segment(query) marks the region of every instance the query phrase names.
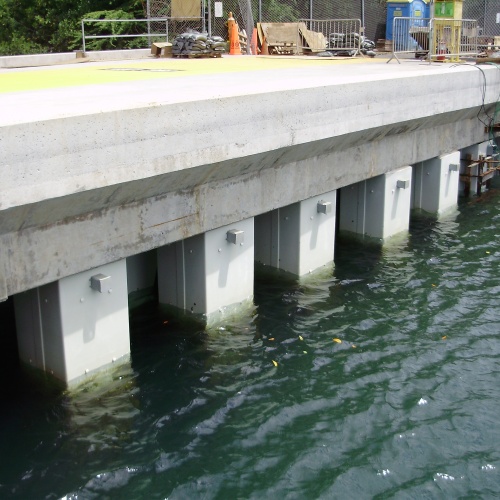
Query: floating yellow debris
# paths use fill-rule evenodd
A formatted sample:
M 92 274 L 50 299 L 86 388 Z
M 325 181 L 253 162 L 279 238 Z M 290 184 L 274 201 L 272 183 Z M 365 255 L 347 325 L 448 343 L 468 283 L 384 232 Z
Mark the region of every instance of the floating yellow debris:
M 267 340 L 271 341 L 274 341 L 275 339 L 276 338 L 272 337 Z
M 447 338 L 447 336 L 442 336 L 442 340 L 446 340 Z
M 274 360 L 272 360 L 273 365 L 276 367 L 278 366 L 278 362 Z
M 490 254 L 490 251 L 486 251 L 486 254 Z
M 434 284 L 432 284 L 432 287 L 436 287 L 436 285 Z
M 304 350 L 303 353 L 306 354 L 307 354 L 307 351 Z
M 352 348 L 356 348 L 357 346 L 356 345 L 352 345 Z
M 304 340 L 302 336 L 300 334 L 299 336 L 299 340 L 303 341 Z
M 338 338 L 333 338 L 333 341 L 337 343 L 342 343 L 342 340 Z

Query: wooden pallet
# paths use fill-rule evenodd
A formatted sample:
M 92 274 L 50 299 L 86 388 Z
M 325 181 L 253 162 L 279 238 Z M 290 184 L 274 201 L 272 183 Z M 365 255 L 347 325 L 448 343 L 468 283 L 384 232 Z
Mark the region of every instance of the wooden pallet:
M 275 45 L 268 45 L 268 48 L 269 54 L 280 55 L 291 55 L 297 53 L 297 49 L 296 44 L 292 43 L 283 42 Z
M 386 52 L 392 52 L 393 48 L 393 42 L 390 40 L 382 39 L 378 39 L 376 45 L 376 47 L 377 51 Z
M 257 23 L 257 28 L 258 44 L 262 54 L 287 55 L 297 54 L 298 23 Z
M 467 195 L 470 191 L 471 181 L 473 178 L 477 179 L 477 188 L 476 195 L 481 196 L 481 190 L 483 185 L 487 185 L 492 178 L 500 172 L 500 161 L 491 156 L 485 157 L 480 155 L 479 159 L 472 159 L 472 157 L 469 153 L 464 160 L 467 164 L 464 173 L 460 174 L 459 178 L 464 184 L 464 190 Z M 477 174 L 472 174 L 472 170 L 477 167 Z

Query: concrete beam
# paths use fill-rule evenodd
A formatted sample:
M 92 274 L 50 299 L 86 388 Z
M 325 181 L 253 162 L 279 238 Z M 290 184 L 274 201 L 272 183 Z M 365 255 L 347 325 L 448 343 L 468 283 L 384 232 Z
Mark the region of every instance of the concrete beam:
M 141 86 L 99 87 L 100 94 L 94 97 L 87 88 L 83 97 L 80 89 L 44 93 L 24 94 L 22 106 L 12 109 L 12 101 L 0 95 L 0 106 L 4 111 L 0 120 L 0 148 L 3 153 L 3 162 L 10 167 L 2 178 L 0 210 L 113 186 L 119 191 L 123 183 L 148 179 L 180 171 L 189 177 L 191 169 L 205 166 L 203 180 L 209 179 L 222 163 L 231 160 L 242 168 L 246 163 L 245 158 L 282 151 L 294 155 L 301 150 L 299 158 L 320 156 L 328 153 L 331 147 L 362 131 L 359 140 L 376 140 L 387 135 L 400 135 L 422 127 L 426 128 L 476 115 L 483 105 L 487 107 L 496 102 L 500 77 L 496 68 L 483 68 L 487 82 L 484 103 L 481 91 L 484 85 L 481 73 L 469 67 L 438 69 L 423 69 L 401 76 L 392 67 L 376 79 L 353 77 L 340 83 L 324 72 L 317 81 L 310 72 L 312 88 L 286 87 L 282 81 L 277 91 L 241 94 L 235 99 L 219 81 L 221 97 L 214 98 L 213 90 L 197 81 L 196 100 L 185 96 L 186 89 L 172 88 L 180 94 L 174 100 L 164 87 L 149 85 L 141 96 Z M 135 196 L 136 200 L 153 195 L 140 189 Z
M 190 189 L 184 189 L 186 185 L 182 180 L 183 173 L 172 174 L 172 184 L 168 184 L 169 175 L 146 180 L 147 187 L 137 182 L 137 192 L 145 193 L 155 180 L 163 194 L 114 206 L 114 199 L 119 203 L 133 196 L 134 182 L 116 188 L 86 192 L 0 212 L 0 226 L 6 233 L 0 235 L 0 247 L 9 250 L 6 269 L 7 294 L 12 295 L 100 265 L 153 249 L 198 234 L 325 193 L 398 168 L 405 164 L 410 164 L 460 148 L 464 145 L 485 141 L 484 129 L 474 117 L 429 128 L 421 128 L 398 135 L 380 136 L 378 140 L 354 141 L 350 138 L 345 138 L 347 146 L 343 148 L 342 137 L 335 143 L 338 147 L 321 156 L 294 161 L 281 150 L 274 162 L 266 155 L 242 159 L 235 163 L 229 161 L 212 167 L 228 172 L 231 166 L 239 167 L 239 174 L 231 178 L 227 173 L 204 184 L 203 171 L 188 170 L 184 175 L 190 179 L 198 179 L 198 184 Z M 93 199 L 96 205 L 106 208 L 92 211 Z M 78 216 L 78 206 L 89 211 Z M 288 162 L 277 160 L 284 156 Z M 269 160 L 269 168 L 263 162 Z
M 232 75 L 235 85 L 223 85 L 223 76 L 200 83 L 199 79 L 170 79 L 167 93 L 163 81 L 103 86 L 37 92 L 22 92 L 22 107 L 12 94 L 0 94 L 0 148 L 2 152 L 2 182 L 0 186 L 0 248 L 6 257 L 3 287 L 9 296 L 68 276 L 230 224 L 382 174 L 386 172 L 488 139 L 476 116 L 483 104 L 488 108 L 497 100 L 500 77 L 496 68 L 485 67 L 486 91 L 483 103 L 483 77 L 477 69 L 428 66 L 417 69 L 373 64 L 367 77 L 365 65 L 344 67 L 341 75 L 324 67 L 273 76 L 263 93 L 248 87 L 248 74 Z
M 33 54 L 26 55 L 6 56 L 0 57 L 0 68 L 22 68 L 48 66 L 93 61 L 103 61 L 126 60 L 151 57 L 151 49 L 129 49 L 125 50 L 95 51 L 88 51 L 84 54 L 75 52 L 67 53 Z

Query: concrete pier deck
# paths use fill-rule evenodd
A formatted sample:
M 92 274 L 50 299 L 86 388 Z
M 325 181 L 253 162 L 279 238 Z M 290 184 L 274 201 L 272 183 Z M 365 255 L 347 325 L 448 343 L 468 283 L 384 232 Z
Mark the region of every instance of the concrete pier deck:
M 229 56 L 218 59 L 154 59 L 0 70 L 0 141 L 2 182 L 0 188 L 0 299 L 102 265 L 369 178 L 405 166 L 488 139 L 479 117 L 496 103 L 500 89 L 500 71 L 494 66 L 431 64 L 416 61 L 386 64 L 384 59 L 337 60 L 316 58 Z

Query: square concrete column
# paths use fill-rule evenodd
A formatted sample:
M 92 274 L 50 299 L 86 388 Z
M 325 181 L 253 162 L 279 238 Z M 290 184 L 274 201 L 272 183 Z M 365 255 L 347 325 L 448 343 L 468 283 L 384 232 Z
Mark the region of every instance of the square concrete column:
M 336 203 L 336 190 L 293 204 L 256 217 L 256 242 L 255 259 L 259 262 L 277 269 L 283 270 L 298 276 L 302 276 L 333 262 L 334 254 Z
M 458 151 L 434 158 L 417 164 L 413 166 L 412 193 L 412 208 L 419 209 L 434 215 L 438 215 L 457 206 L 459 182 L 460 154 Z
M 158 249 L 158 274 L 159 302 L 198 315 L 208 316 L 213 313 L 236 309 L 238 305 L 253 298 L 254 264 L 254 219 L 251 218 L 192 237 Z
M 47 372 L 66 383 L 77 382 L 88 374 L 103 368 L 124 357 L 130 353 L 126 264 L 125 259 L 95 269 L 80 273 L 14 296 L 19 353 L 22 361 Z
M 156 249 L 126 258 L 127 268 L 127 275 L 128 293 L 130 294 L 142 291 L 154 287 L 157 269 L 157 258 Z
M 412 168 L 408 166 L 346 187 L 341 189 L 340 200 L 339 230 L 348 233 L 384 240 L 398 233 L 408 231 L 411 196 L 411 186 Z

